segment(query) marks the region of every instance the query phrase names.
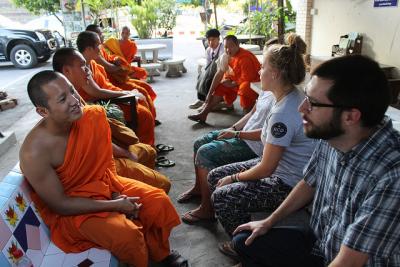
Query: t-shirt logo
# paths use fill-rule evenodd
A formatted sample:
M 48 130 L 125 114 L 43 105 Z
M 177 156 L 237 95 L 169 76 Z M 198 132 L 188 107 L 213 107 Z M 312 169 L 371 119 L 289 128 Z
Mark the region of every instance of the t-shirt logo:
M 285 124 L 281 122 L 276 122 L 278 123 L 273 124 L 271 128 L 271 134 L 276 138 L 280 138 L 286 135 L 287 131 L 287 128 Z

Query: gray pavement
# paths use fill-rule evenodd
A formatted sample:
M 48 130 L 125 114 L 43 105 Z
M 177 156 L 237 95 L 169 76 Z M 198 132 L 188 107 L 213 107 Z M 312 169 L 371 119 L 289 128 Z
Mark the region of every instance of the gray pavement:
M 194 180 L 192 144 L 195 138 L 211 130 L 227 127 L 243 115 L 236 101 L 234 111 L 228 112 L 211 113 L 206 125 L 196 124 L 185 117 L 193 112 L 186 107 L 196 99 L 195 86 L 197 74 L 197 60 L 204 55 L 204 49 L 200 41 L 190 38 L 174 38 L 174 56 L 181 56 L 186 57 L 185 66 L 189 71 L 180 78 L 165 78 L 165 71 L 159 77 L 155 77 L 155 81 L 152 85 L 158 95 L 155 101 L 158 117 L 162 124 L 156 128 L 156 143 L 172 144 L 176 149 L 166 156 L 176 162 L 176 166 L 171 168 L 162 168 L 158 170 L 167 175 L 172 180 L 172 188 L 169 194 L 179 213 L 183 212 L 196 207 L 196 203 L 186 204 L 175 203 L 177 195 L 190 187 Z M 172 249 L 176 249 L 189 259 L 193 267 L 233 266 L 235 262 L 220 253 L 217 248 L 218 242 L 228 240 L 228 237 L 217 223 L 203 223 L 199 225 L 190 225 L 182 224 L 174 229 L 170 239 Z M 5 129 L 15 131 L 17 138 L 17 145 L 13 146 L 8 152 L 0 156 L 0 179 L 5 176 L 8 172 L 18 161 L 18 150 L 29 129 L 40 119 L 29 102 L 26 92 L 26 85 L 32 74 L 40 70 L 36 68 L 34 72 L 26 77 L 20 79 L 7 88 L 7 92 L 11 95 L 18 98 L 19 104 L 16 108 L 0 113 L 0 131 Z M 51 67 L 49 63 L 39 67 L 42 69 Z M 0 66 L 0 75 L 2 80 L 4 73 Z

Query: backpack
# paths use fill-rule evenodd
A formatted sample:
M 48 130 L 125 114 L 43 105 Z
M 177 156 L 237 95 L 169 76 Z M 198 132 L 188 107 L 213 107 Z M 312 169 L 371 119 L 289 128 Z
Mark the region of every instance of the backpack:
M 197 92 L 202 95 L 207 96 L 208 93 L 211 86 L 212 81 L 217 71 L 217 64 L 216 62 L 218 58 L 221 45 L 219 45 L 216 57 L 213 58 L 213 59 L 198 76 L 196 87 Z

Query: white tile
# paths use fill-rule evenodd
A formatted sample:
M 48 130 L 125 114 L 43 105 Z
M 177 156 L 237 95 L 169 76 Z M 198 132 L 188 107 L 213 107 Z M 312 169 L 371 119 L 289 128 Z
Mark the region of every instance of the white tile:
M 41 250 L 43 254 L 46 254 L 46 252 L 49 246 L 50 242 L 48 234 L 45 230 L 43 226 L 43 224 L 42 224 L 39 226 L 40 234 Z
M 104 261 L 100 262 L 97 262 L 90 266 L 93 267 L 110 267 L 110 262 L 108 261 Z
M 109 262 L 111 257 L 111 253 L 108 251 L 104 249 L 93 248 L 89 250 L 89 255 L 88 257 L 91 261 L 96 262 L 107 261 Z
M 50 255 L 44 256 L 41 266 L 42 267 L 57 267 L 62 266 L 65 256 L 65 254 L 57 254 L 55 255 Z
M 88 250 L 80 253 L 72 253 L 66 254 L 64 262 L 62 266 L 65 267 L 69 267 L 76 266 L 81 262 L 88 258 Z
M 45 255 L 64 254 L 65 254 L 62 250 L 57 247 L 53 242 L 50 242 L 50 243 L 46 252 Z
M 40 250 L 36 250 L 28 249 L 26 253 L 26 254 L 29 258 L 34 266 L 40 266 L 42 262 L 44 256 L 42 252 Z

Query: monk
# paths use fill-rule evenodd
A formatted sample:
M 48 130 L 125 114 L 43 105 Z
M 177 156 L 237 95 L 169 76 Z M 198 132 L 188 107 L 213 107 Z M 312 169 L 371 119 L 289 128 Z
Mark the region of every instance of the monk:
M 108 53 L 104 46 L 104 37 L 101 29 L 98 25 L 92 24 L 87 26 L 86 31 L 91 31 L 97 33 L 100 39 L 101 43 L 99 47 L 101 56 L 96 58 L 96 62 L 104 67 L 109 75 L 110 79 L 113 84 L 126 90 L 136 89 L 140 90 L 140 88 L 146 90 L 148 94 L 154 102 L 156 94 L 150 85 L 144 81 L 133 78 L 135 77 L 131 77 L 134 73 L 134 69 L 132 69 L 130 63 L 125 61 L 119 56 Z
M 214 78 L 204 106 L 202 110 L 199 114 L 187 116 L 189 119 L 198 122 L 205 122 L 208 115 L 212 110 L 222 99 L 226 102 L 228 106 L 232 105 L 238 94 L 240 97 L 240 105 L 246 113 L 250 111 L 254 105 L 258 96 L 250 87 L 250 83 L 260 81 L 259 74 L 261 66 L 254 54 L 242 48 L 240 48 L 238 40 L 235 35 L 229 35 L 224 38 L 224 44 L 225 54 L 218 59 L 219 61 L 228 60 L 227 69 L 219 68 Z
M 28 84 L 28 94 L 37 111 L 43 118 L 28 134 L 20 150 L 20 162 L 23 173 L 33 188 L 32 198 L 44 221 L 49 226 L 52 241 L 65 252 L 79 252 L 95 247 L 107 249 L 121 261 L 137 267 L 148 267 L 148 259 L 173 267 L 188 266 L 188 262 L 176 252 L 171 253 L 168 239 L 172 228 L 180 224 L 179 216 L 165 192 L 140 182 L 122 177 L 116 173 L 112 155 L 111 135 L 104 108 L 97 106 L 88 106 L 82 107 L 73 85 L 61 74 L 47 70 L 34 75 Z
M 152 146 L 145 144 L 139 142 L 138 137 L 135 144 L 128 145 L 118 142 L 120 133 L 114 133 L 112 130 L 113 142 L 113 154 L 117 173 L 122 176 L 140 181 L 155 187 L 163 189 L 167 193 L 170 191 L 171 184 L 168 178 L 157 171 L 153 170 L 155 167 L 156 151 Z M 59 48 L 53 56 L 53 70 L 62 73 L 72 84 L 76 88 L 83 88 L 90 85 L 89 81 L 92 80 L 89 68 L 87 67 L 85 58 L 77 51 L 73 48 Z M 130 133 L 134 136 L 133 132 Z
M 99 56 L 99 51 L 100 39 L 96 33 L 87 31 L 79 33 L 77 40 L 77 45 L 78 49 L 85 59 L 90 70 L 94 81 L 101 89 L 116 93 L 124 92 L 122 88 L 115 86 L 111 83 L 104 68 L 100 65 L 96 63 L 95 59 Z M 137 106 L 138 116 L 138 128 L 136 129 L 136 133 L 141 141 L 142 142 L 153 146 L 155 139 L 154 131 L 155 123 L 151 107 L 146 99 L 139 102 Z M 91 90 L 91 86 L 85 86 L 85 87 L 77 89 L 82 98 L 86 101 L 93 99 L 102 99 L 98 93 L 100 92 Z M 125 105 L 120 105 L 124 112 L 124 115 L 127 121 L 130 121 L 130 117 L 129 106 Z
M 134 59 L 137 52 L 137 47 L 135 42 L 130 39 L 130 30 L 127 26 L 123 26 L 121 33 L 121 40 L 112 37 L 106 40 L 103 44 L 103 46 L 107 53 L 112 56 L 117 56 L 121 61 L 121 66 L 126 67 L 130 69 L 130 74 L 128 75 L 132 78 L 145 80 L 147 76 L 146 69 L 131 65 L 131 63 Z

